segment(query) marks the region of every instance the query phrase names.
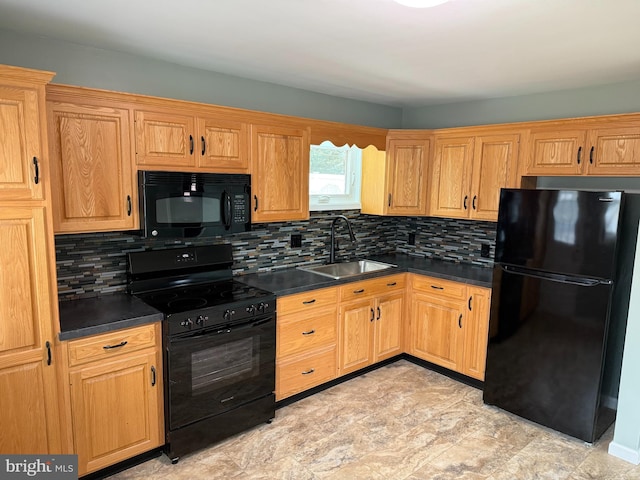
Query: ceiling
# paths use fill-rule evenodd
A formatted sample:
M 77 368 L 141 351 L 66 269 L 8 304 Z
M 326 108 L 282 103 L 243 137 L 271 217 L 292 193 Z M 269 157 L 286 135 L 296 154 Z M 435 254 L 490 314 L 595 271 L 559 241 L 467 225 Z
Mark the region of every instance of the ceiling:
M 621 82 L 640 80 L 640 0 L 457 0 L 429 9 L 411 9 L 389 0 L 7 0 L 0 0 L 0 27 L 95 47 L 140 55 L 183 65 L 339 96 L 394 106 L 421 106 L 518 95 Z

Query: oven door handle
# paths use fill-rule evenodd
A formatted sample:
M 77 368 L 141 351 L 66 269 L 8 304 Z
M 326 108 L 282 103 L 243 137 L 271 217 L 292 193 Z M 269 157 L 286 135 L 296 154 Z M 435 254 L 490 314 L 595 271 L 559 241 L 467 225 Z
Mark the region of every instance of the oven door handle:
M 218 328 L 210 328 L 203 330 L 184 336 L 169 338 L 169 342 L 173 344 L 182 343 L 188 341 L 193 341 L 194 338 L 200 338 L 208 336 L 212 336 L 233 333 L 257 327 L 274 320 L 272 316 L 252 322 L 231 326 L 221 326 Z
M 231 197 L 225 189 L 222 193 L 222 220 L 226 231 L 231 228 L 231 220 L 232 212 Z

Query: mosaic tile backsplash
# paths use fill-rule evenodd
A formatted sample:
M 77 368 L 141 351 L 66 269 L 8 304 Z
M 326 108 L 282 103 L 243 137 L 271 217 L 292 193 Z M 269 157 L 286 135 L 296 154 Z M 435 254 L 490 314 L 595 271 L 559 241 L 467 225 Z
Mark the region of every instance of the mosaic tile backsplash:
M 407 217 L 399 219 L 395 251 L 412 255 L 418 255 L 446 260 L 455 262 L 470 263 L 492 268 L 495 249 L 496 223 L 465 220 L 428 217 Z M 488 245 L 489 251 L 488 257 L 481 257 L 483 244 Z M 415 245 L 408 245 L 409 233 L 415 234 Z
M 61 235 L 55 236 L 59 300 L 90 297 L 126 289 L 126 254 L 130 252 L 190 245 L 204 245 L 228 242 L 232 244 L 234 260 L 233 271 L 237 275 L 282 269 L 310 263 L 324 263 L 328 261 L 331 223 L 337 214 L 347 215 L 356 236 L 356 243 L 350 242 L 345 222 L 338 222 L 336 229 L 339 247 L 337 259 L 342 260 L 388 253 L 397 251 L 409 254 L 443 259 L 448 261 L 474 263 L 491 267 L 491 259 L 480 258 L 481 243 L 490 244 L 492 259 L 495 240 L 495 223 L 429 218 L 384 217 L 360 214 L 356 209 L 342 212 L 312 212 L 310 220 L 252 225 L 252 231 L 228 236 L 202 239 L 176 240 L 144 239 L 132 232 L 121 232 Z M 292 234 L 302 234 L 301 247 L 290 247 Z M 408 245 L 408 233 L 416 233 L 416 245 Z

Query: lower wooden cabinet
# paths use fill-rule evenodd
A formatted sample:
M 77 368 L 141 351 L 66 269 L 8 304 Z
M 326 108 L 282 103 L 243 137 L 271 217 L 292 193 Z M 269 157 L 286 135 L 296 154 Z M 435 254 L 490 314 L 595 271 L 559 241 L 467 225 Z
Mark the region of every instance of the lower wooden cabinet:
M 280 400 L 336 378 L 337 303 L 338 295 L 337 288 L 326 288 L 278 298 L 277 342 L 276 347 L 276 399 Z
M 69 380 L 74 443 L 74 450 L 78 455 L 79 475 L 87 474 L 153 449 L 164 443 L 162 367 L 160 324 L 151 324 L 69 341 L 67 345 L 69 372 Z
M 405 274 L 351 283 L 340 288 L 340 298 L 347 301 L 340 305 L 339 352 L 338 375 L 345 375 L 403 352 L 403 322 L 405 287 Z
M 466 285 L 461 283 L 414 275 L 412 281 L 410 327 L 408 353 L 422 359 L 463 374 L 480 380 L 484 379 L 490 304 L 490 289 Z
M 324 288 L 278 298 L 276 373 L 276 399 L 280 400 L 405 352 L 419 358 L 480 380 L 484 380 L 491 289 L 421 275 L 404 273 L 348 283 L 338 287 Z

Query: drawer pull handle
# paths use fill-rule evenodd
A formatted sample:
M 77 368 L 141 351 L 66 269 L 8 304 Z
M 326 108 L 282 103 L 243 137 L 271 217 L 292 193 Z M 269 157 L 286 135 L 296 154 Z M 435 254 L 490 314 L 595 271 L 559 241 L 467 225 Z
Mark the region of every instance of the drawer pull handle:
M 151 370 L 152 378 L 151 385 L 152 387 L 156 385 L 156 371 L 155 366 L 151 366 Z
M 461 314 L 459 315 L 458 324 L 459 328 L 462 328 L 462 321 L 463 315 Z
M 444 290 L 444 287 L 433 285 L 431 285 L 431 288 L 439 290 Z
M 305 305 L 312 304 L 316 302 L 316 299 L 314 299 L 310 300 L 301 302 Z
M 379 306 L 377 308 L 377 316 L 376 320 L 380 320 L 381 316 L 381 310 Z
M 371 310 L 371 316 L 370 321 L 373 322 L 375 318 L 374 308 L 373 310 L 373 308 L 369 309 Z
M 303 333 L 301 334 L 306 336 L 311 335 L 315 333 L 315 331 L 313 328 L 312 330 L 304 332 L 301 332 Z
M 353 293 L 355 294 L 359 294 L 364 292 L 366 290 L 364 289 L 360 289 L 358 290 L 354 290 Z
M 235 399 L 234 395 L 229 397 L 225 398 L 220 401 L 220 403 L 225 403 Z
M 308 375 L 314 373 L 315 370 L 312 367 L 312 369 L 305 371 L 301 372 L 302 375 Z
M 124 346 L 129 342 L 127 341 L 123 341 L 116 345 L 107 345 L 103 346 L 103 349 L 107 350 L 112 349 L 119 348 Z
M 391 283 L 387 283 L 387 286 L 391 287 L 392 286 L 396 286 L 397 284 L 397 282 L 393 282 Z
M 472 298 L 474 297 L 470 296 L 468 300 L 468 310 L 471 311 L 472 311 Z

